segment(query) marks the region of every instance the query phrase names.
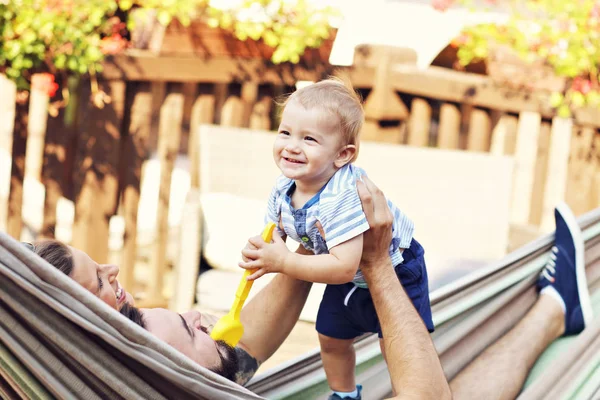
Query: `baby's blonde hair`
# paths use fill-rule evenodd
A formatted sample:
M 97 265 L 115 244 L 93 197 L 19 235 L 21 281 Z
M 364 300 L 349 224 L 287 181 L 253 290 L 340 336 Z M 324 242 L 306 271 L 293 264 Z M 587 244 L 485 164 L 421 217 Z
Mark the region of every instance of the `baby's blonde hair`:
M 355 92 L 350 83 L 338 78 L 332 77 L 304 87 L 292 93 L 284 101 L 283 106 L 293 100 L 297 101 L 308 110 L 316 107 L 330 113 L 338 118 L 339 128 L 345 145 L 355 145 L 356 151 L 350 162 L 354 162 L 358 156 L 360 132 L 364 121 L 364 111 L 362 107 L 360 96 Z

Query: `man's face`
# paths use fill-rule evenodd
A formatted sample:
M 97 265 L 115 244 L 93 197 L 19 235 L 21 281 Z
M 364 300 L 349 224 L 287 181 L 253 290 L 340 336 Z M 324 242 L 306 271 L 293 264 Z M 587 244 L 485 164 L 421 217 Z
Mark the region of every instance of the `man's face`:
M 216 342 L 209 336 L 207 327 L 203 322 L 202 314 L 197 311 L 191 311 L 181 314 L 165 309 L 156 308 L 152 309 L 141 309 L 146 327 L 149 332 L 170 345 L 200 365 L 231 379 L 230 373 L 237 371 L 237 358 L 233 349 L 222 342 Z

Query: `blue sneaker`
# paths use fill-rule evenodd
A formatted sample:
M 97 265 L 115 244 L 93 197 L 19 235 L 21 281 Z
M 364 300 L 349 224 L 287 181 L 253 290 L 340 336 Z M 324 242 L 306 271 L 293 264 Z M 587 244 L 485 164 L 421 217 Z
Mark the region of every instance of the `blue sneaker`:
M 345 399 L 350 400 L 361 400 L 361 397 L 362 385 L 358 385 L 356 386 L 358 393 L 357 397 L 341 397 L 336 393 L 334 393 L 328 397 L 328 400 L 341 400 Z
M 581 231 L 571 210 L 564 202 L 555 208 L 556 229 L 555 236 L 555 244 L 552 248 L 551 256 L 541 273 L 538 282 L 538 287 L 541 292 L 546 287 L 551 286 L 564 302 L 565 308 L 565 335 L 576 334 L 582 331 L 591 321 L 593 317 L 593 312 L 590 299 L 585 272 L 584 247 L 584 242 Z

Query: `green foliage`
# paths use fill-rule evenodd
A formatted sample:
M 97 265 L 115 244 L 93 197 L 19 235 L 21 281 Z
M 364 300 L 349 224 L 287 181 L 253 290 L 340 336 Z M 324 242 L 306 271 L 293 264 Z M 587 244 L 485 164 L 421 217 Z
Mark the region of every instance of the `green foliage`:
M 338 13 L 330 8 L 315 8 L 303 0 L 299 0 L 295 3 L 282 0 L 240 0 L 234 8 L 224 10 L 215 7 L 207 0 L 0 0 L 0 71 L 15 81 L 20 89 L 28 89 L 33 73 L 48 72 L 54 75 L 80 75 L 99 71 L 105 55 L 118 53 L 128 46 L 123 36 L 125 22 L 129 28 L 133 27 L 134 14 L 155 15 L 161 24 L 167 25 L 175 18 L 187 27 L 195 17 L 204 20 L 211 26 L 230 30 L 240 39 L 264 40 L 267 45 L 274 47 L 272 62 L 297 62 L 307 47 L 318 47 L 330 34 L 329 19 Z M 122 21 L 123 15 L 129 15 L 129 21 Z
M 453 43 L 458 49 L 459 62 L 463 65 L 486 58 L 499 46 L 508 46 L 526 62 L 549 65 L 556 75 L 567 79 L 568 84 L 563 92 L 551 94 L 550 103 L 562 116 L 568 116 L 571 109 L 587 106 L 600 106 L 599 68 L 600 60 L 600 0 L 505 0 L 511 11 L 508 23 L 504 25 L 487 24 L 467 28 Z M 440 9 L 448 8 L 453 2 L 446 0 Z M 459 0 L 455 2 L 464 4 L 466 0 Z

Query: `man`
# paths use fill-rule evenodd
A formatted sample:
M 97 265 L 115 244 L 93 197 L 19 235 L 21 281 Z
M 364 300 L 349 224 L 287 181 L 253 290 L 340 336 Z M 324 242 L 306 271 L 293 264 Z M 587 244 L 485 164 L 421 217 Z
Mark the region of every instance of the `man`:
M 371 290 L 373 299 L 382 327 L 386 357 L 394 391 L 402 399 L 431 399 L 516 398 L 534 362 L 553 340 L 564 334 L 574 334 L 582 331 L 592 315 L 583 262 L 583 243 L 580 232 L 568 207 L 559 207 L 556 212 L 556 244 L 550 261 L 539 279 L 540 296 L 528 314 L 510 331 L 485 351 L 448 384 L 430 336 L 395 275 L 387 251 L 391 230 L 392 218 L 383 193 L 367 177 L 357 187 L 370 228 L 365 234 L 361 267 Z M 309 283 L 278 274 L 271 283 L 255 296 L 243 310 L 241 316 L 246 331 L 235 350 L 222 350 L 207 336 L 209 318 L 195 311 L 180 315 L 167 310 L 155 309 L 143 309 L 143 319 L 148 330 L 197 362 L 224 375 L 235 375 L 235 381 L 243 385 L 253 376 L 261 362 L 269 358 L 286 338 L 296 322 L 311 287 Z M 487 385 L 478 385 L 483 380 Z
M 432 344 L 416 312 L 408 307 L 409 301 L 397 279 L 392 279 L 389 259 L 381 256 L 385 251 L 385 244 L 390 235 L 392 218 L 386 205 L 384 194 L 371 182 L 365 179 L 365 184 L 359 186 L 359 192 L 368 221 L 371 228 L 365 235 L 361 266 L 371 289 L 378 314 L 382 324 L 385 348 L 393 387 L 398 398 L 433 399 L 513 399 L 518 395 L 533 364 L 545 349 L 559 336 L 580 333 L 591 320 L 592 311 L 585 274 L 583 238 L 573 215 L 566 205 L 559 206 L 555 211 L 556 225 L 555 245 L 552 250 L 552 255 L 538 281 L 540 295 L 534 306 L 516 326 L 481 354 L 450 383 L 451 395 Z

